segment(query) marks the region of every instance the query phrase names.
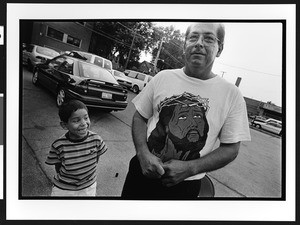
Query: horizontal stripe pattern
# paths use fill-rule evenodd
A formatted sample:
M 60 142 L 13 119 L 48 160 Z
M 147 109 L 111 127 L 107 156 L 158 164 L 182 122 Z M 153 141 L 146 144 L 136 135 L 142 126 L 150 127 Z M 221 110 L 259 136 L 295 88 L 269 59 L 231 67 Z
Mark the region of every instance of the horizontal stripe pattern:
M 107 151 L 107 147 L 101 137 L 90 130 L 86 138 L 80 142 L 75 142 L 69 139 L 68 135 L 64 135 L 55 141 L 52 145 L 47 158 L 46 164 L 50 165 L 61 164 L 60 170 L 58 174 L 54 177 L 54 185 L 61 189 L 68 190 L 80 190 L 90 186 L 96 181 L 96 176 L 97 164 L 100 155 L 101 155 Z

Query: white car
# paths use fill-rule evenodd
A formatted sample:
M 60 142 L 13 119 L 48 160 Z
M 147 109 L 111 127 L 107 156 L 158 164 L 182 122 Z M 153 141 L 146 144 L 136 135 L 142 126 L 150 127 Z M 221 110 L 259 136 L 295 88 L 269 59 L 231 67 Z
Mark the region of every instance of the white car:
M 282 133 L 282 122 L 278 120 L 272 119 L 270 118 L 263 122 L 261 121 L 254 121 L 254 126 L 260 129 L 261 129 L 274 133 L 278 135 L 281 135 Z
M 60 54 L 56 51 L 52 49 L 33 44 L 29 44 L 24 48 L 23 53 L 22 60 L 24 65 L 27 65 L 28 68 L 31 72 L 35 66 L 39 63 L 44 62 L 49 59 L 49 60 L 59 55 Z
M 121 85 L 127 89 L 130 90 L 132 87 L 132 82 L 126 77 L 124 73 L 116 70 L 113 70 L 113 75 L 116 79 L 120 85 Z
M 152 78 L 152 76 L 136 71 L 130 70 L 125 70 L 124 73 L 132 83 L 132 91 L 135 93 L 137 93 L 141 91 Z
M 100 56 L 88 52 L 78 51 L 73 51 L 65 53 L 70 56 L 80 58 L 77 54 L 78 54 L 82 57 L 83 56 L 87 62 L 89 62 L 106 69 L 111 73 L 113 73 L 112 64 L 113 63 L 109 60 Z

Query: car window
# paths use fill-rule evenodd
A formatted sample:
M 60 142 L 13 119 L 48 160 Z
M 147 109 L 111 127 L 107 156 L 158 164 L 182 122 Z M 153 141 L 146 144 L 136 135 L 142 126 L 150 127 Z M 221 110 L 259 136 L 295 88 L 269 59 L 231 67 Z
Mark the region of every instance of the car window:
M 49 56 L 53 58 L 59 55 L 59 53 L 54 50 L 46 48 L 40 47 L 39 46 L 36 48 L 36 52 L 41 54 Z
M 122 77 L 122 73 L 118 71 L 114 70 L 114 75 L 120 77 Z
M 94 64 L 99 66 L 103 67 L 103 59 L 98 57 L 95 57 Z
M 144 74 L 140 74 L 140 72 L 137 77 L 137 79 L 142 80 L 140 81 L 144 81 L 146 76 Z
M 59 71 L 64 72 L 69 74 L 73 74 L 73 70 L 74 62 L 72 59 L 66 59 L 60 66 L 58 69 Z
M 271 121 L 267 122 L 268 125 L 275 126 L 276 128 L 277 124 L 277 123 L 273 121 Z
M 132 72 L 129 72 L 128 77 L 135 78 L 136 78 L 136 73 Z
M 50 61 L 48 65 L 49 65 L 49 67 L 54 69 L 58 69 L 58 68 L 65 60 L 65 58 L 64 57 L 61 57 L 54 59 Z
M 112 69 L 112 65 L 110 61 L 106 60 L 104 62 L 104 68 L 109 69 L 107 70 L 111 70 Z
M 86 78 L 95 79 L 110 83 L 117 84 L 119 84 L 118 83 L 111 73 L 104 69 L 98 66 L 94 66 L 93 64 L 81 63 L 80 64 L 82 69 L 82 73 L 81 76 Z

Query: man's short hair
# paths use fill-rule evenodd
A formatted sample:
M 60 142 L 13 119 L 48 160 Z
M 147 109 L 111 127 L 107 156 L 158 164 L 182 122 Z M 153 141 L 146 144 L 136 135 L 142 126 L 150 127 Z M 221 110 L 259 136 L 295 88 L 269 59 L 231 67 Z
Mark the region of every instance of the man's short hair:
M 59 111 L 58 113 L 61 121 L 67 123 L 73 112 L 77 111 L 79 109 L 85 109 L 88 113 L 88 110 L 85 104 L 82 102 L 78 100 L 71 100 L 69 101 L 64 103 L 59 107 Z
M 219 39 L 221 44 L 225 43 L 224 42 L 225 34 L 225 27 L 223 23 L 215 23 L 218 24 L 217 37 Z M 186 41 L 187 37 L 189 34 L 192 26 L 198 23 L 194 23 L 190 25 L 189 25 L 186 31 L 185 36 L 185 43 Z

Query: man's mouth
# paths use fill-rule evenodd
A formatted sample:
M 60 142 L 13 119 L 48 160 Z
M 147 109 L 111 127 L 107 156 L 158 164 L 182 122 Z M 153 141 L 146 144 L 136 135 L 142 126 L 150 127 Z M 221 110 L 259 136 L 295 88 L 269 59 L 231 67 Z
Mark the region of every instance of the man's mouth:
M 200 136 L 197 130 L 190 130 L 187 134 L 187 139 L 191 142 L 195 142 L 199 140 L 200 138 Z

